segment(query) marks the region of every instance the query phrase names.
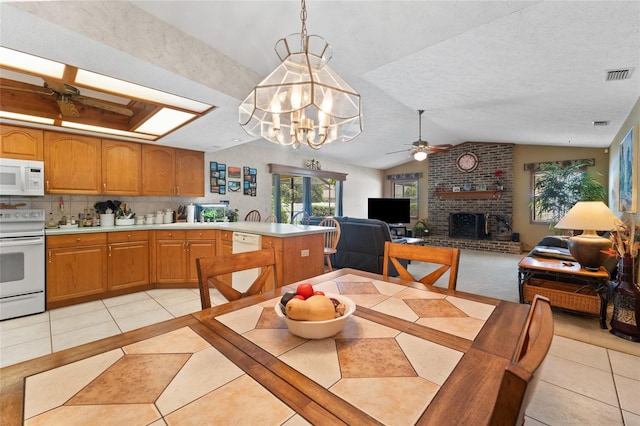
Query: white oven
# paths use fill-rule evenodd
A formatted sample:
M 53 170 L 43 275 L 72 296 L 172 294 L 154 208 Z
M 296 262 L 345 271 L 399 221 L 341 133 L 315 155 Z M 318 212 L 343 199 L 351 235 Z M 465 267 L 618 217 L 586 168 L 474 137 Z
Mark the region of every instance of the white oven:
M 45 308 L 45 246 L 44 223 L 44 210 L 0 209 L 0 320 L 44 312 Z
M 0 195 L 27 196 L 44 196 L 44 163 L 40 161 L 36 161 L 12 159 L 0 158 Z

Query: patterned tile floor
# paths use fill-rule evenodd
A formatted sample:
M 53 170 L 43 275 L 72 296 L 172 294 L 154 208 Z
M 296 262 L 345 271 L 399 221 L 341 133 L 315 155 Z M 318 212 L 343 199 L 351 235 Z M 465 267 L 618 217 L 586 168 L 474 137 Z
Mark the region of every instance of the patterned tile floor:
M 640 425 L 640 404 L 637 397 L 640 393 L 640 357 L 556 336 L 541 372 L 541 379 L 527 411 L 527 425 Z M 198 292 L 192 289 L 177 290 L 155 290 L 54 310 L 38 315 L 0 322 L 0 365 L 5 366 L 130 330 L 200 309 Z M 94 379 L 78 378 L 86 370 L 82 368 L 63 374 L 65 381 L 79 380 L 88 383 Z M 106 407 L 106 411 L 101 413 L 102 418 L 114 418 L 125 412 L 116 405 Z M 201 361 L 211 365 L 212 350 L 203 349 L 198 352 Z M 135 355 L 123 351 L 108 356 L 119 359 Z M 114 359 L 90 361 L 110 365 L 115 363 Z M 60 398 L 70 400 L 73 395 L 65 395 L 56 391 Z M 38 386 L 56 386 L 60 379 Z M 220 296 L 213 293 L 213 302 L 222 303 Z M 373 299 L 378 296 L 365 294 L 358 297 Z M 246 386 L 242 381 L 232 381 L 238 387 Z M 289 421 L 297 424 L 301 419 L 294 417 Z M 272 423 L 262 417 L 260 423 Z M 120 424 L 134 424 L 123 420 Z M 155 362 L 151 356 L 149 366 Z M 233 372 L 232 367 L 223 371 Z M 365 305 L 364 299 L 357 302 Z

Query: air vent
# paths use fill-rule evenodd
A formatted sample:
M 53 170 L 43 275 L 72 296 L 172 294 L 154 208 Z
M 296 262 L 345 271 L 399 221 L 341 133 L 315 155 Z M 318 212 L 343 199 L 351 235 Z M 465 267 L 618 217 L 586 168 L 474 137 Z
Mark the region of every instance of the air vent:
M 594 121 L 592 122 L 593 126 L 607 126 L 609 125 L 609 121 Z
M 615 81 L 629 79 L 631 75 L 632 69 L 619 69 L 615 70 L 607 70 L 606 73 L 605 81 Z

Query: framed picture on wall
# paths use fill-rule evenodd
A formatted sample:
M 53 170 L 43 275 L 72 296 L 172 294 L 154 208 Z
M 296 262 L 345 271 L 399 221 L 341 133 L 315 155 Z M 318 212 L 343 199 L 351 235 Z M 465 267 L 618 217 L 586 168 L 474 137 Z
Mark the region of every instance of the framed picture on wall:
M 619 174 L 619 197 L 618 210 L 622 212 L 636 213 L 637 209 L 637 185 L 636 181 L 638 178 L 638 126 L 633 126 L 625 136 L 620 143 Z

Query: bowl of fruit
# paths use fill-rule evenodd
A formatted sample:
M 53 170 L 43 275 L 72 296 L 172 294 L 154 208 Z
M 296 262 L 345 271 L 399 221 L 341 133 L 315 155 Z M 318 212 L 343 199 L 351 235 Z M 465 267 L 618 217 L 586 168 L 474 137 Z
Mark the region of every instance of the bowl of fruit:
M 320 291 L 314 291 L 312 285 L 307 283 L 298 285 L 296 292 L 289 292 L 284 294 L 281 299 L 275 306 L 275 311 L 278 316 L 284 319 L 290 332 L 295 335 L 307 339 L 321 339 L 333 336 L 341 331 L 356 308 L 355 303 L 350 299 L 339 294 L 327 293 Z

